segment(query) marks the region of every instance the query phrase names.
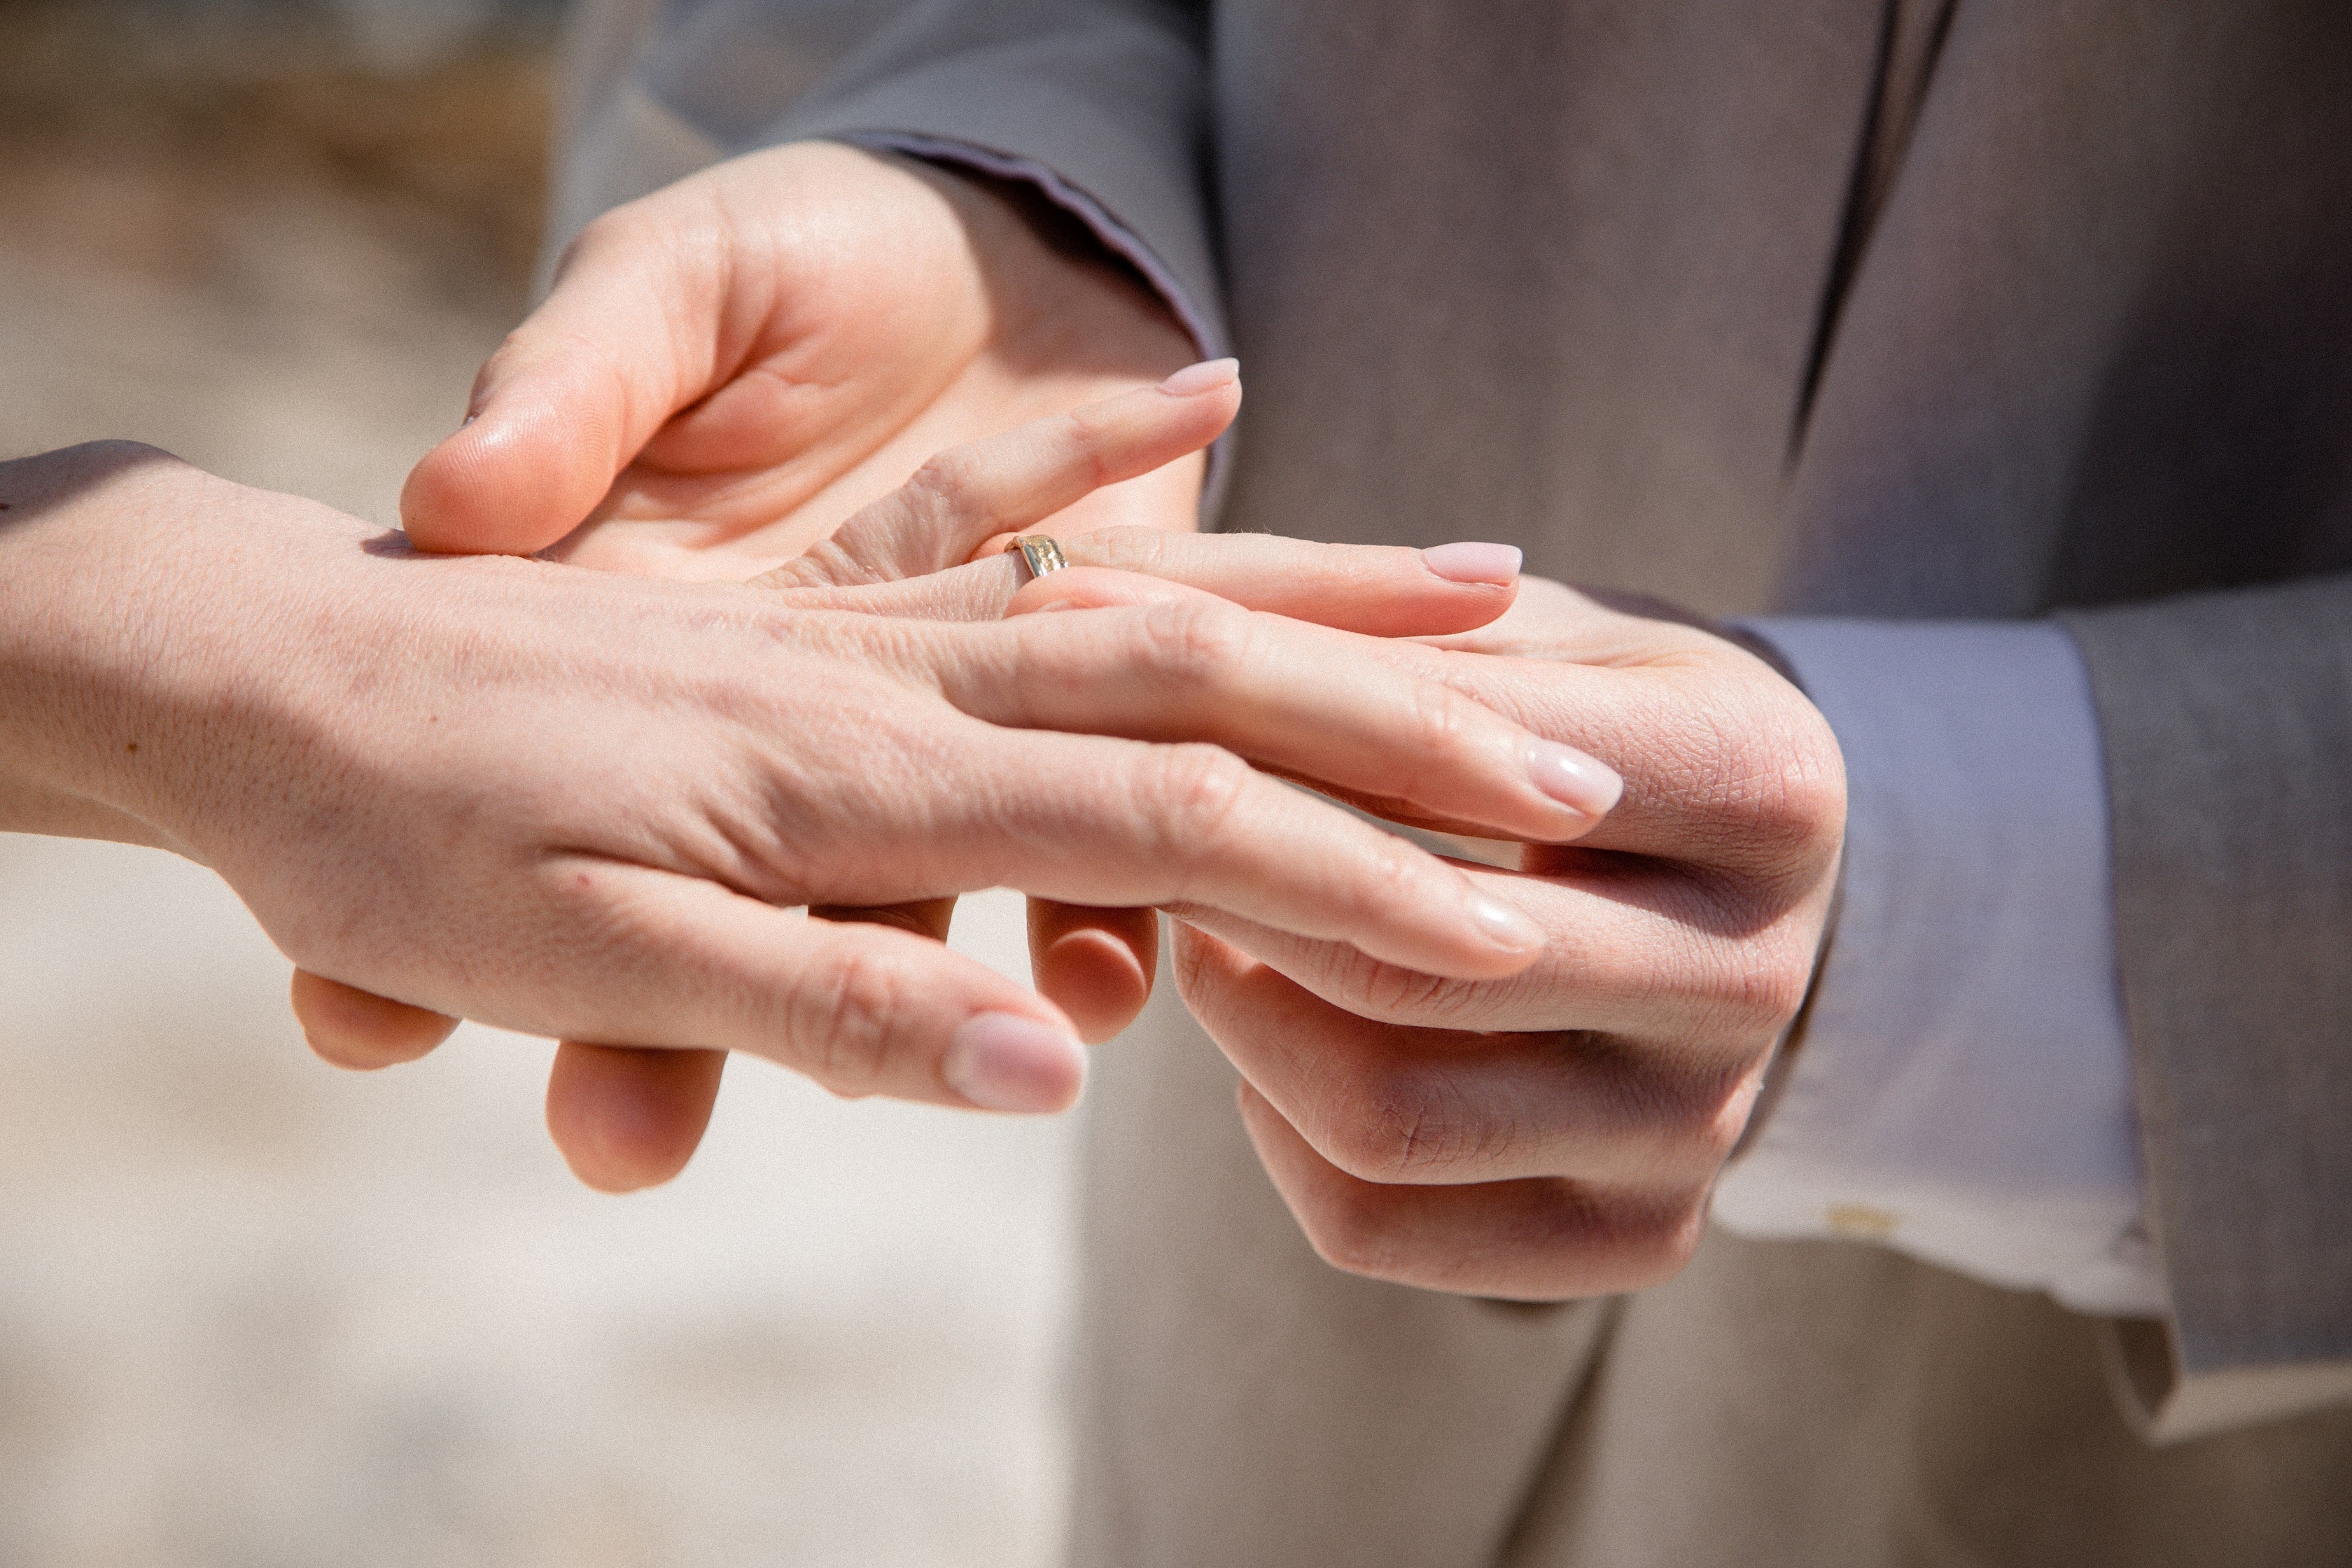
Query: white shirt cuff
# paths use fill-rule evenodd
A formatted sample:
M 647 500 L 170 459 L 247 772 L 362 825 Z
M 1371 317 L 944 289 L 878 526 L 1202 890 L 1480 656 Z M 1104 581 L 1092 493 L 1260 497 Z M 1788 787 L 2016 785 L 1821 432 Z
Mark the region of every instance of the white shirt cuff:
M 1714 1215 L 1729 1230 L 1752 1237 L 1867 1239 L 2001 1287 L 2044 1290 L 2074 1310 L 2115 1317 L 2165 1313 L 2163 1274 L 2140 1220 L 2144 1194 L 2130 1053 L 2114 953 L 2105 781 L 2096 714 L 2079 653 L 2064 631 L 2045 623 L 1898 623 L 1783 617 L 1748 625 L 1780 652 L 1832 724 L 1846 758 L 1849 808 L 1842 910 L 1801 1046 L 1766 1122 L 1718 1184 Z

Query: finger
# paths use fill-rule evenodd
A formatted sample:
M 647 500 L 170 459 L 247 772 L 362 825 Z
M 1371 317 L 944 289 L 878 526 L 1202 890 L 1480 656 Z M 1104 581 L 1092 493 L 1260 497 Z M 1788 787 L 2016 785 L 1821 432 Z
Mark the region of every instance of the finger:
M 1585 835 L 1615 803 L 1620 783 L 1613 772 L 1590 756 L 1528 731 L 1442 683 L 1360 654 L 1379 642 L 1205 600 L 1131 609 L 1020 618 L 1016 637 L 964 638 L 960 658 L 943 661 L 941 689 L 962 710 L 1001 725 L 1111 734 L 1145 741 L 1207 740 L 1291 776 L 1395 796 L 1419 809 L 1480 825 L 1505 837 L 1558 843 Z
M 844 1096 L 869 1095 L 1009 1111 L 1057 1111 L 1074 1101 L 1084 1079 L 1085 1056 L 1066 1018 L 1049 1004 L 981 963 L 936 942 L 880 925 L 809 920 L 701 879 L 591 857 L 561 857 L 548 862 L 545 874 L 579 915 L 580 934 L 570 949 L 576 962 L 563 984 L 551 984 L 529 1026 L 587 1041 L 751 1051 L 787 1066 Z
M 1713 1040 L 1736 1052 L 1769 1045 L 1801 1003 L 1816 941 L 1814 921 L 1805 909 L 1775 910 L 1725 892 L 1671 867 L 1597 856 L 1581 877 L 1543 877 L 1461 864 L 1463 875 L 1492 897 L 1511 901 L 1550 935 L 1542 957 L 1511 976 L 1458 984 L 1272 926 L 1253 924 L 1223 910 L 1186 910 L 1181 918 L 1267 964 L 1336 1007 L 1381 1023 L 1453 1030 L 1538 1033 L 1580 1030 L 1670 1044 Z
M 1185 534 L 1138 529 L 1107 529 L 1059 541 L 1072 564 L 1178 583 L 1256 610 L 1372 637 L 1415 637 L 1463 632 L 1486 625 L 1508 610 L 1518 590 L 1520 552 L 1515 546 L 1465 542 L 1425 548 L 1329 544 L 1265 534 Z M 1119 583 L 1104 574 L 1060 572 L 1025 584 L 1007 609 L 1015 614 L 1047 608 L 1076 608 L 1124 602 Z
M 1001 885 L 1068 902 L 1107 907 L 1205 903 L 1279 929 L 1354 943 L 1367 951 L 1437 973 L 1486 976 L 1511 973 L 1531 962 L 1541 934 L 1513 908 L 1471 892 L 1466 879 L 1431 854 L 1253 770 L 1231 752 L 1208 745 L 1154 746 L 1102 737 L 978 728 L 982 737 L 961 751 L 957 783 L 925 803 L 919 822 L 890 836 L 904 858 L 881 854 L 858 874 L 949 878 L 962 886 Z
M 451 1035 L 458 1019 L 369 993 L 297 968 L 290 984 L 291 1006 L 311 1049 L 331 1065 L 355 1070 L 371 1070 L 414 1060 L 429 1053 Z
M 1333 1006 L 1226 942 L 1179 923 L 1174 945 L 1175 978 L 1187 1006 L 1241 1073 L 1328 1162 L 1357 1178 L 1392 1184 L 1458 1184 L 1558 1175 L 1666 1196 L 1706 1184 L 1736 1144 L 1760 1082 L 1760 1065 L 1727 1068 L 1585 1033 L 1485 1034 L 1382 1025 Z
M 567 256 L 551 293 L 481 368 L 464 426 L 428 452 L 408 477 L 401 500 L 403 525 L 415 545 L 429 552 L 530 553 L 555 542 L 586 519 L 621 471 L 672 415 L 709 389 L 720 351 L 719 318 L 725 291 L 719 247 L 682 243 L 623 208 L 584 231 Z
M 1842 755 L 1824 719 L 1804 696 L 1760 660 L 1717 637 L 1685 626 L 1664 627 L 1591 606 L 1589 615 L 1571 608 L 1585 597 L 1555 584 L 1532 579 L 1524 591 L 1547 602 L 1542 636 L 1505 636 L 1509 621 L 1474 636 L 1482 651 L 1465 651 L 1399 639 L 1368 643 L 1362 654 L 1451 686 L 1522 726 L 1607 761 L 1625 781 L 1621 800 L 1580 846 L 1690 861 L 1796 892 L 1822 884 L 1834 862 L 1846 805 Z M 1408 804 L 1350 792 L 1344 796 L 1382 816 L 1444 831 L 1475 831 L 1476 826 L 1415 815 Z M 1576 619 L 1570 636 L 1553 629 L 1563 616 Z
M 1543 1178 L 1454 1186 L 1391 1185 L 1363 1181 L 1331 1165 L 1246 1081 L 1237 1090 L 1243 1121 L 1262 1162 L 1297 1221 L 1324 1260 L 1348 1272 L 1425 1289 L 1507 1300 L 1556 1300 L 1643 1289 L 1677 1273 L 1696 1248 L 1706 1218 L 1703 1194 L 1667 1203 L 1620 1197 L 1561 1180 Z
M 725 1053 L 595 1046 L 576 1042 L 561 1043 L 550 1078 L 546 1114 L 551 1133 L 573 1173 L 591 1188 L 617 1194 L 663 1184 L 680 1173 L 698 1145 L 715 1102 Z M 815 918 L 883 924 L 944 942 L 956 900 L 942 899 L 880 908 L 827 907 L 808 911 Z
M 773 587 L 811 587 L 892 583 L 963 563 L 992 536 L 1029 528 L 1108 486 L 1143 475 L 1209 445 L 1230 423 L 1242 399 L 1235 362 L 1225 360 L 1192 366 L 1160 383 L 941 452 L 923 464 L 903 486 L 855 515 L 833 537 L 756 581 Z
M 1158 956 L 1158 918 L 1151 908 L 1097 908 L 1032 898 L 1026 907 L 1033 976 L 1039 990 L 1071 1017 L 1082 1038 L 1090 1044 L 1105 1043 L 1131 1023 L 1150 998 Z
M 958 900 L 952 896 L 883 906 L 820 905 L 809 908 L 812 918 L 835 921 L 858 922 L 887 926 L 943 943 L 948 938 Z
M 1465 542 L 1429 549 L 1323 544 L 1258 534 L 1204 535 L 1118 526 L 1058 537 L 1070 568 L 1034 580 L 1016 554 L 985 553 L 971 563 L 901 582 L 845 588 L 803 589 L 809 605 L 932 619 L 988 620 L 1045 609 L 1091 608 L 1174 602 L 1198 593 L 1307 622 L 1381 637 L 1433 636 L 1465 631 L 1487 624 L 1509 609 L 1517 591 L 1518 551 L 1511 547 Z
M 591 1045 L 567 1040 L 559 1044 L 549 1079 L 545 1116 L 551 1135 L 575 1177 L 594 1190 L 618 1194 L 661 1184 L 682 1172 L 704 1136 L 719 1087 L 727 1053 L 696 1049 L 664 1050 Z

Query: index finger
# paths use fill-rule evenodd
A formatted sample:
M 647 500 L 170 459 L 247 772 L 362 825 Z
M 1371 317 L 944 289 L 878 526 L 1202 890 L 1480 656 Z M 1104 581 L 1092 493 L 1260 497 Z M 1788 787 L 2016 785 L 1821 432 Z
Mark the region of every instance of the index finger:
M 1070 567 L 1033 582 L 1018 553 L 992 553 L 962 566 L 900 582 L 843 587 L 797 587 L 782 579 L 775 584 L 809 606 L 929 619 L 982 620 L 1047 608 L 1102 607 L 1208 594 L 1250 608 L 1378 637 L 1436 636 L 1476 629 L 1502 616 L 1517 598 L 1520 552 L 1506 545 L 1465 542 L 1422 548 L 1333 544 L 1261 534 L 1200 535 L 1122 526 L 1058 538 Z

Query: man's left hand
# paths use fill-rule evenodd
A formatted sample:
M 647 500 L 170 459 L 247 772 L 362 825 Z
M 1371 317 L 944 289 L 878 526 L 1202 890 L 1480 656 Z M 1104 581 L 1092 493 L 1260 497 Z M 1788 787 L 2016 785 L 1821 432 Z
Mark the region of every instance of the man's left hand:
M 1264 1164 L 1319 1254 L 1348 1271 L 1448 1291 L 1534 1300 L 1634 1289 L 1676 1273 L 1696 1247 L 1715 1177 L 1746 1127 L 1774 1049 L 1805 996 L 1831 903 L 1844 817 L 1843 763 L 1826 722 L 1793 685 L 1741 647 L 1680 619 L 1622 613 L 1559 584 L 1529 577 L 1513 610 L 1486 628 L 1447 639 L 1379 645 L 1385 655 L 1433 674 L 1533 731 L 1611 763 L 1625 778 L 1623 798 L 1591 834 L 1570 846 L 1520 845 L 1517 868 L 1475 871 L 1486 889 L 1531 915 L 1551 936 L 1547 955 L 1523 973 L 1490 984 L 1434 978 L 1208 911 L 1181 911 L 1174 965 L 1183 998 L 1241 1072 L 1240 1109 Z M 1416 818 L 1394 803 L 1362 802 L 1389 816 Z

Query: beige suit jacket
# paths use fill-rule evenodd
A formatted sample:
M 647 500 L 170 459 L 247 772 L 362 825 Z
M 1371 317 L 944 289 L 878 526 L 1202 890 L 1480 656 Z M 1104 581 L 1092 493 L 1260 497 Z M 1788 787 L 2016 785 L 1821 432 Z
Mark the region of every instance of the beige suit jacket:
M 1826 0 L 1677 5 L 1601 0 L 689 0 L 662 13 L 623 0 L 591 16 L 557 228 L 723 153 L 794 137 L 913 133 L 1040 163 L 1102 205 L 1207 309 L 1249 365 L 1250 402 L 1223 503 L 1224 526 L 1371 542 L 1512 539 L 1539 573 L 1662 594 L 1706 610 L 2001 618 L 2063 615 L 2091 666 L 2111 780 L 2116 931 L 2172 1323 L 2102 1325 L 1857 1245 L 1710 1242 L 1681 1279 L 1633 1299 L 1540 1309 L 1444 1298 L 1344 1278 L 1316 1261 L 1249 1154 L 1222 1058 L 1166 999 L 1106 1058 L 1094 1091 L 1076 1556 L 1086 1564 L 2352 1563 L 2352 8 L 2275 0 Z

